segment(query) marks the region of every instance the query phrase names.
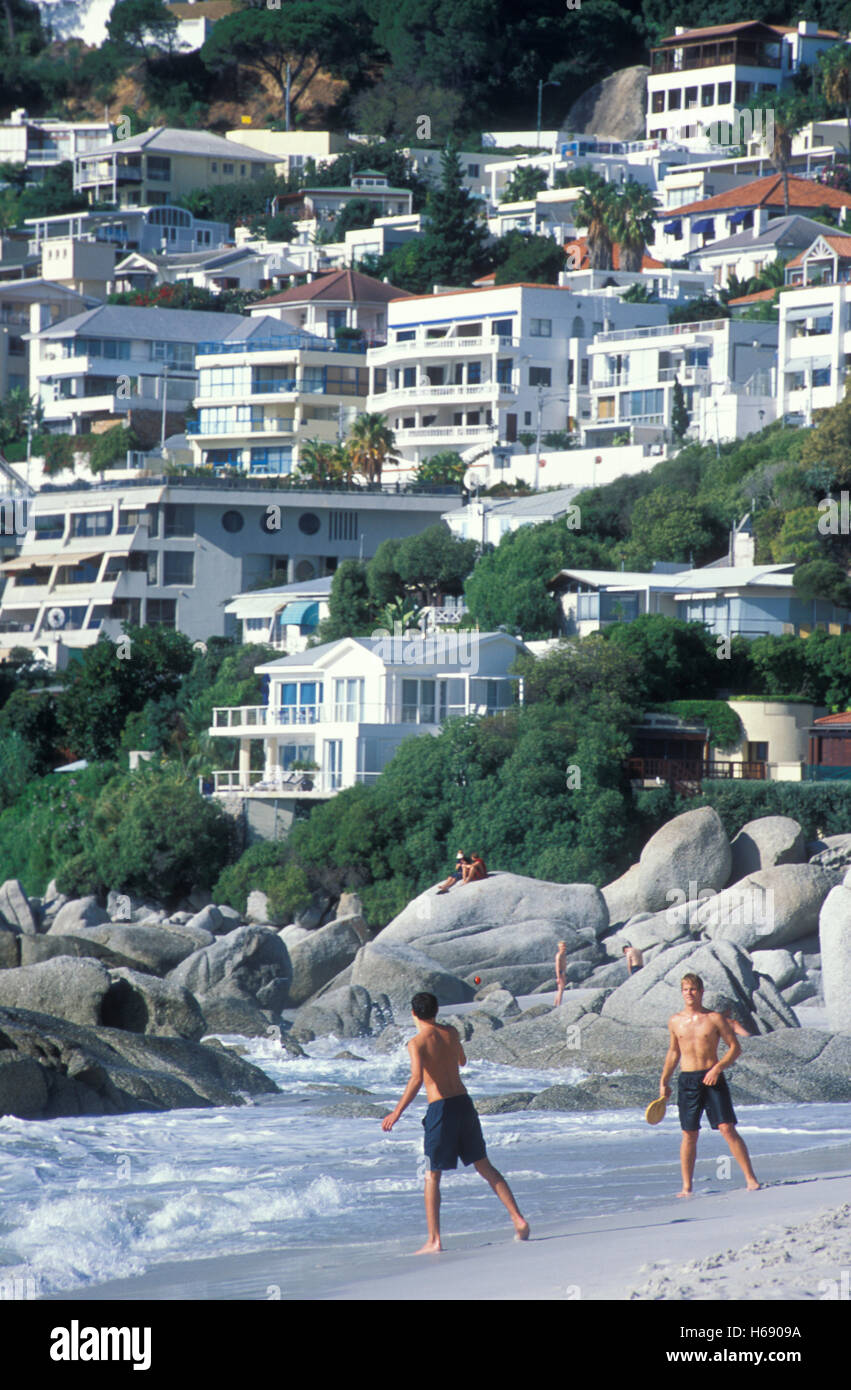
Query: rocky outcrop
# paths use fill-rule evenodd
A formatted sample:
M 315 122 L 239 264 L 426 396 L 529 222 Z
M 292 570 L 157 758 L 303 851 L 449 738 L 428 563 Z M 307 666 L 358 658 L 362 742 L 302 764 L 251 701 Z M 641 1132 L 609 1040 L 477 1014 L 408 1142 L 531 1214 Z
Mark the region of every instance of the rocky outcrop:
M 755 873 L 704 903 L 697 915 L 697 921 L 703 932 L 715 941 L 728 940 L 745 950 L 782 947 L 806 937 L 816 929 L 821 906 L 836 881 L 836 872 L 812 864 L 785 864 Z
M 361 947 L 369 938 L 369 931 L 362 916 L 349 916 L 336 919 L 326 926 L 304 934 L 299 940 L 288 946 L 292 975 L 289 988 L 288 1005 L 295 1008 L 305 1002 L 353 961 Z M 299 928 L 287 928 L 292 932 Z
M 207 1031 L 205 1018 L 195 998 L 185 989 L 172 981 L 125 969 L 111 971 L 109 988 L 102 1002 L 101 1021 L 106 1026 L 146 1035 L 181 1037 L 199 1041 Z
M 745 824 L 731 843 L 732 866 L 729 883 L 735 883 L 747 875 L 783 864 L 796 864 L 805 862 L 807 856 L 803 830 L 796 820 L 784 816 L 770 816 L 758 818 Z
M 824 996 L 829 1026 L 841 1034 L 851 1034 L 851 888 L 841 885 L 832 888 L 822 908 L 819 920 Z
M 93 960 L 60 957 L 38 964 L 0 971 L 0 1007 L 26 1010 L 83 1025 L 98 1026 L 102 1021 L 102 1005 L 110 986 L 110 975 L 103 965 Z
M 646 81 L 650 69 L 641 64 L 616 71 L 586 90 L 572 105 L 562 127 L 566 139 L 571 134 L 592 134 L 609 139 L 630 141 L 645 139 Z
M 81 940 L 94 941 L 130 961 L 134 968 L 164 976 L 192 954 L 215 939 L 207 932 L 166 924 L 147 925 L 132 923 L 108 923 L 100 926 L 80 927 L 76 934 Z M 48 934 L 58 935 L 59 918 Z
M 4 921 L 23 934 L 34 935 L 39 931 L 40 913 L 34 911 L 18 879 L 9 879 L 0 886 L 0 921 Z
M 707 889 L 720 890 L 729 882 L 732 852 L 721 820 L 714 808 L 703 807 L 676 816 L 653 835 L 643 848 L 639 861 L 640 872 L 638 879 L 643 911 L 658 912 L 675 903 L 694 898 Z
M 299 1042 L 311 1041 L 316 1035 L 333 1034 L 339 1038 L 350 1038 L 370 1035 L 373 1004 L 369 991 L 361 986 L 352 986 L 330 992 L 298 1010 L 293 1020 L 291 1034 Z M 380 1017 L 381 1024 L 390 1020 Z
M 473 986 L 441 966 L 439 962 L 411 946 L 398 941 L 385 941 L 385 932 L 378 939 L 361 947 L 354 959 L 350 983 L 368 990 L 371 995 L 385 994 L 389 997 L 395 1014 L 407 1018 L 410 1013 L 410 1000 L 415 993 L 426 991 L 435 994 L 441 1005 L 464 1002 L 473 999 Z M 328 995 L 322 995 L 319 1002 L 326 1004 Z
M 109 921 L 108 913 L 99 905 L 96 897 L 88 896 L 64 902 L 52 917 L 49 932 L 56 935 L 77 935 L 82 928 L 97 926 Z
M 172 970 L 169 978 L 194 994 L 218 997 L 236 996 L 252 1000 L 262 1007 L 278 1011 L 285 1006 L 292 972 L 288 952 L 275 929 L 258 925 L 239 928 L 188 956 Z
M 245 1097 L 275 1093 L 278 1088 L 263 1072 L 225 1049 L 178 1038 L 148 1037 L 115 1029 L 85 1027 L 43 1014 L 0 1007 L 0 1115 L 45 1119 L 77 1115 L 97 1115 L 242 1104 Z

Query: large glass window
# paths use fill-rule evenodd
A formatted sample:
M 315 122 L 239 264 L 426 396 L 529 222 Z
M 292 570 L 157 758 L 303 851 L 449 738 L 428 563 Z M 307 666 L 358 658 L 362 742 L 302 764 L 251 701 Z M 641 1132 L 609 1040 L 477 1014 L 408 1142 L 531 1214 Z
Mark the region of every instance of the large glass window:
M 194 535 L 195 529 L 194 504 L 176 504 L 166 503 L 163 508 L 164 514 L 164 529 L 163 533 L 165 538 L 178 537 L 190 537 Z
M 150 626 L 162 626 L 174 629 L 176 624 L 176 599 L 154 599 L 148 598 L 146 606 L 146 623 Z M 132 601 L 138 604 L 138 600 Z
M 402 683 L 402 722 L 411 723 L 435 723 L 435 680 L 404 679 Z
M 163 585 L 194 585 L 194 554 L 190 551 L 164 551 L 163 556 Z
M 530 318 L 530 336 L 552 337 L 552 320 L 548 318 Z
M 439 703 L 439 723 L 448 718 L 466 715 L 465 686 L 465 680 L 461 678 L 449 678 L 438 681 Z
M 94 536 L 111 534 L 113 517 L 111 511 L 104 511 L 95 513 L 73 514 L 71 520 L 71 536 Z
M 365 683 L 363 678 L 337 678 L 334 683 L 334 719 L 340 721 L 353 722 L 363 720 L 363 700 Z

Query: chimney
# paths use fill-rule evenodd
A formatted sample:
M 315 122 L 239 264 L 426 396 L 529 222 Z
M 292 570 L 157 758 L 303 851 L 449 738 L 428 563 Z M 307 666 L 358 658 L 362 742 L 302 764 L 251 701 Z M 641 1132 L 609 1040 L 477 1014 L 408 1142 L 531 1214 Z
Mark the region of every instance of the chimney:
M 798 34 L 802 36 L 815 36 L 818 32 L 818 25 L 816 21 L 802 20 L 797 24 Z
M 752 233 L 755 238 L 762 234 L 766 230 L 769 220 L 769 209 L 766 207 L 758 207 L 754 209 Z

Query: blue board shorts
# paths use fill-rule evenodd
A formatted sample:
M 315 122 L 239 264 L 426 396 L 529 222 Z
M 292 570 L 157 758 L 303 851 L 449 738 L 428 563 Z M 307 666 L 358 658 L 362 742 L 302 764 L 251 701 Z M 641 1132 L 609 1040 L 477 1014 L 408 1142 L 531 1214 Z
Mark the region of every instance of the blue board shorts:
M 424 1128 L 424 1149 L 432 1170 L 456 1169 L 459 1157 L 464 1165 L 468 1166 L 486 1157 L 486 1147 L 478 1116 L 469 1094 L 438 1100 L 430 1103 L 422 1123 Z
M 736 1124 L 737 1122 L 726 1078 L 722 1072 L 714 1086 L 703 1085 L 703 1079 L 709 1069 L 690 1072 L 680 1072 L 678 1080 L 678 1109 L 682 1131 L 694 1132 L 700 1129 L 700 1116 L 706 1112 L 711 1128 L 717 1130 L 720 1124 Z

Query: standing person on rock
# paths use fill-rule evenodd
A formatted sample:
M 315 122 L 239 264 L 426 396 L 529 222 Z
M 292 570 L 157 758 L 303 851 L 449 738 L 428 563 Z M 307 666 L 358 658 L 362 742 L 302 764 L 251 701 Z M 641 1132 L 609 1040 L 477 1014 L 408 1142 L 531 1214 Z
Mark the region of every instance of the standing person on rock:
M 473 1165 L 507 1209 L 514 1225 L 517 1239 L 523 1241 L 529 1238 L 529 1225 L 520 1213 L 508 1184 L 487 1158 L 486 1148 L 477 1113 L 460 1077 L 459 1070 L 467 1061 L 457 1030 L 453 1026 L 437 1024 L 438 1000 L 432 993 L 420 992 L 411 1001 L 412 1014 L 417 1026 L 417 1034 L 408 1044 L 411 1066 L 410 1079 L 396 1108 L 382 1120 L 382 1130 L 389 1132 L 424 1084 L 429 1103 L 423 1123 L 425 1131 L 425 1152 L 430 1164 L 425 1180 L 425 1202 L 429 1239 L 416 1253 L 438 1253 L 442 1251 L 439 1220 L 441 1171 L 456 1168 L 459 1156 L 465 1166 Z
M 681 1153 L 682 1189 L 677 1195 L 684 1198 L 691 1195 L 701 1114 L 706 1111 L 711 1128 L 720 1130 L 745 1177 L 748 1190 L 758 1190 L 760 1185 L 753 1171 L 747 1147 L 735 1128 L 737 1121 L 724 1072 L 739 1056 L 741 1049 L 729 1020 L 723 1014 L 706 1010 L 702 1004 L 704 987 L 699 975 L 688 973 L 680 980 L 684 1009 L 669 1020 L 670 1041 L 660 1080 L 660 1097 L 667 1099 L 672 1094 L 669 1082 L 678 1064 L 682 1067 L 678 1080 L 678 1107 L 682 1132 Z M 721 1059 L 717 1058 L 718 1046 L 722 1038 L 729 1048 Z

